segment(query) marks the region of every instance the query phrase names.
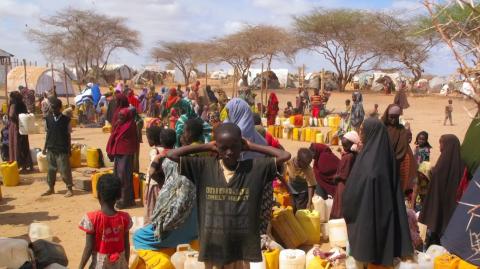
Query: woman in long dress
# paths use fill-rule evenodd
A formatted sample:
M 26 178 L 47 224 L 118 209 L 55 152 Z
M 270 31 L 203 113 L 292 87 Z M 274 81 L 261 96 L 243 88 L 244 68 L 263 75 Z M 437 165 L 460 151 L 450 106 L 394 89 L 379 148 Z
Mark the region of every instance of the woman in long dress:
M 33 171 L 33 164 L 30 152 L 29 142 L 28 135 L 21 135 L 19 132 L 19 115 L 23 113 L 28 113 L 27 108 L 20 93 L 15 91 L 10 94 L 10 105 L 8 113 L 9 117 L 9 161 L 16 161 L 20 169 L 24 171 L 28 170 Z
M 394 257 L 406 257 L 413 254 L 413 249 L 409 229 L 406 210 L 394 153 L 389 141 L 387 129 L 378 119 L 370 118 L 363 122 L 362 139 L 364 147 L 358 155 L 348 178 L 343 195 L 343 215 L 346 221 L 351 254 L 358 262 L 387 266 L 393 266 Z

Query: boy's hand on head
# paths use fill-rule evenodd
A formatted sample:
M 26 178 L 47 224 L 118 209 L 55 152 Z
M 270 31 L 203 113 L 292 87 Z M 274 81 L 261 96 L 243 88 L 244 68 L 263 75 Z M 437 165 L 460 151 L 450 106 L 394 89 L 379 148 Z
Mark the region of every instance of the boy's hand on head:
M 209 145 L 208 149 L 213 152 L 218 152 L 217 145 L 216 146 L 216 141 L 212 141 L 208 143 L 208 147 Z

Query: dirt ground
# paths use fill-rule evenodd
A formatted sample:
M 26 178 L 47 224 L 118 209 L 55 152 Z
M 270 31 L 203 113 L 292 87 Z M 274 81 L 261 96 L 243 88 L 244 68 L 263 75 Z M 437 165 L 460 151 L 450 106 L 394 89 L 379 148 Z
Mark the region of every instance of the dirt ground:
M 89 193 L 75 190 L 75 196 L 71 198 L 64 198 L 65 186 L 62 181 L 57 181 L 56 190 L 60 193 L 49 197 L 39 197 L 47 188 L 45 181 L 46 174 L 35 173 L 21 176 L 22 185 L 15 187 L 2 187 L 3 198 L 0 202 L 0 237 L 27 237 L 29 224 L 33 222 L 43 222 L 49 225 L 57 242 L 61 243 L 67 252 L 71 267 L 77 266 L 80 260 L 84 245 L 84 233 L 76 227 L 85 212 L 98 209 L 99 205 L 97 200 Z M 451 133 L 456 135 L 462 140 L 470 121 L 464 107 L 472 109 L 474 104 L 461 98 L 454 98 L 453 104 L 454 108 L 453 116 L 454 126 L 443 126 L 444 108 L 447 103 L 448 98 L 444 97 L 430 96 L 426 97 L 409 97 L 411 108 L 405 111 L 404 118 L 410 123 L 414 136 L 420 131 L 425 130 L 429 132 L 432 146 L 432 161 L 435 162 L 439 154 L 438 140 L 441 135 Z M 104 150 L 108 136 L 99 129 L 75 128 L 72 137 L 72 142 L 84 144 Z M 371 93 L 364 95 L 364 106 L 366 111 L 372 108 L 375 103 L 379 104 L 379 111 L 382 113 L 386 106 L 393 101 L 393 95 L 389 96 Z M 350 93 L 333 93 L 327 108 L 343 112 L 345 99 L 351 98 Z M 291 89 L 287 90 L 277 90 L 282 111 L 288 101 L 294 101 L 296 90 Z M 285 148 L 295 156 L 298 148 L 303 147 L 308 147 L 308 143 L 282 139 L 281 141 Z M 148 145 L 144 136 L 144 142 L 141 146 L 141 169 L 146 170 L 148 158 L 147 154 Z M 42 147 L 44 142 L 44 134 L 30 135 L 30 147 Z M 143 216 L 143 208 L 139 207 L 127 210 L 132 216 Z M 89 169 L 83 168 L 74 173 L 74 177 L 83 176 L 78 171 L 88 172 Z

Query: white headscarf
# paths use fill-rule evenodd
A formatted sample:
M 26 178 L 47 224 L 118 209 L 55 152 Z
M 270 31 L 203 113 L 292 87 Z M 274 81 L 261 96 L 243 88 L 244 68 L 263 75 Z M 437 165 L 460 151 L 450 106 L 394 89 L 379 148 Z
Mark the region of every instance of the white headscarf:
M 357 132 L 355 131 L 348 131 L 344 136 L 346 139 L 353 143 L 352 147 L 349 149 L 355 152 L 357 152 L 359 148 L 359 146 L 358 146 L 361 141 L 359 136 Z

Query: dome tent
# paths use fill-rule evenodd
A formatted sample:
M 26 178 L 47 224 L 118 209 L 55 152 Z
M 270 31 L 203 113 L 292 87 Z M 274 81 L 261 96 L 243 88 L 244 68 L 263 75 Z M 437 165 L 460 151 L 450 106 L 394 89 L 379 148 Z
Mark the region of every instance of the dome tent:
M 23 66 L 17 66 L 8 73 L 7 78 L 8 91 L 10 92 L 18 90 L 18 86 L 26 86 L 30 89 L 35 90 L 35 95 L 42 95 L 44 92 L 52 89 L 54 84 L 55 85 L 57 96 L 67 96 L 67 91 L 69 96 L 75 96 L 72 81 L 73 74 L 69 74 L 68 70 L 66 76 L 64 74 L 64 72 L 57 69 L 53 69 L 53 80 L 52 77 L 52 69 L 44 67 L 27 66 L 25 71 Z M 26 74 L 26 81 L 27 85 L 25 85 L 25 72 Z M 66 84 L 65 81 L 65 77 L 66 77 Z

